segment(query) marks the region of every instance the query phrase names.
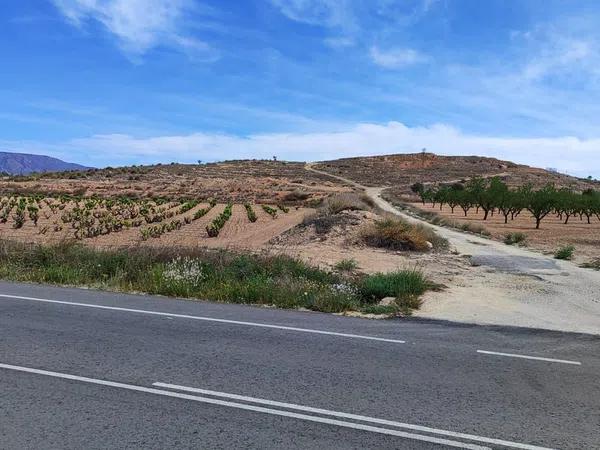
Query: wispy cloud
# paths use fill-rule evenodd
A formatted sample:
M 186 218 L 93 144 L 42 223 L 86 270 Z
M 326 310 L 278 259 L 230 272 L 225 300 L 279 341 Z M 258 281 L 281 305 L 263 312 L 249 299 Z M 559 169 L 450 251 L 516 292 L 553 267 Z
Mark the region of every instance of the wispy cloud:
M 184 26 L 184 15 L 192 10 L 194 5 L 188 0 L 52 0 L 54 4 L 70 23 L 80 28 L 84 27 L 88 21 L 95 21 L 99 23 L 116 38 L 121 49 L 129 56 L 133 58 L 138 58 L 154 47 L 161 45 L 177 49 L 197 59 L 215 59 L 215 54 L 209 45 L 185 33 Z
M 257 134 L 240 136 L 230 134 L 198 133 L 149 137 L 139 137 L 123 134 L 97 135 L 51 145 L 36 143 L 20 143 L 0 142 L 4 147 L 17 151 L 47 152 L 59 157 L 71 153 L 67 158 L 84 164 L 103 165 L 108 155 L 112 164 L 130 162 L 142 163 L 163 162 L 174 160 L 188 162 L 244 158 L 269 158 L 276 154 L 280 159 L 297 160 L 301 154 L 304 160 L 319 160 L 352 156 L 397 153 L 418 152 L 424 147 L 438 154 L 491 156 L 540 167 L 555 167 L 572 174 L 600 176 L 600 154 L 596 151 L 600 146 L 600 139 L 584 140 L 572 137 L 540 138 L 516 138 L 472 135 L 445 124 L 436 124 L 425 127 L 409 127 L 399 122 L 391 122 L 383 124 L 363 123 L 349 125 L 344 129 L 334 132 L 282 133 Z
M 376 46 L 370 48 L 370 57 L 375 64 L 388 69 L 398 69 L 413 65 L 427 62 L 429 58 L 416 50 L 408 48 L 394 48 L 386 50 L 383 50 Z
M 352 6 L 348 0 L 271 0 L 271 3 L 276 7 L 287 17 L 292 20 L 313 25 L 332 27 L 349 28 L 355 26 L 355 21 Z

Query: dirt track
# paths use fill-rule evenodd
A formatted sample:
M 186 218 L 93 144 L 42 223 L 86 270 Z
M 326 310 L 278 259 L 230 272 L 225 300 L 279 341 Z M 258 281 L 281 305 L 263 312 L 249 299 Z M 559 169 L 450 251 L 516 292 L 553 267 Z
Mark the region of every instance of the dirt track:
M 423 307 L 415 315 L 422 317 L 472 323 L 506 325 L 600 334 L 600 272 L 580 268 L 573 263 L 562 261 L 531 251 L 437 226 L 426 224 L 448 240 L 457 258 L 469 257 L 475 266 L 473 270 L 457 276 L 445 291 L 427 293 Z M 329 175 L 365 191 L 381 209 L 415 223 L 426 223 L 399 210 L 380 196 L 384 187 L 367 187 L 335 175 Z M 326 175 L 308 164 L 307 169 Z

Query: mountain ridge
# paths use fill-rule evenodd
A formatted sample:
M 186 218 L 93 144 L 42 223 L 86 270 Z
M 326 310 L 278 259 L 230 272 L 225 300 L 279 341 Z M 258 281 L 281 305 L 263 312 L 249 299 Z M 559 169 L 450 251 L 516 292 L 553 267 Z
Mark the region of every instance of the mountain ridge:
M 27 175 L 36 172 L 40 173 L 44 172 L 67 171 L 87 169 L 87 167 L 77 164 L 64 161 L 50 156 L 22 153 L 17 153 L 0 151 L 0 173 L 6 173 L 10 175 Z

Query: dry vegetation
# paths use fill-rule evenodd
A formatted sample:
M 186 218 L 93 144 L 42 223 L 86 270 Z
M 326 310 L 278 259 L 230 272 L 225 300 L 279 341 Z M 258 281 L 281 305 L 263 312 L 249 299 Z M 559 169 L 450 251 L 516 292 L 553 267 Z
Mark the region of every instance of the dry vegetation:
M 110 198 L 120 196 L 137 199 L 155 199 L 160 198 L 177 201 L 183 199 L 207 200 L 213 198 L 223 203 L 229 202 L 240 203 L 248 202 L 274 204 L 305 205 L 322 200 L 331 193 L 350 191 L 348 187 L 327 177 L 305 170 L 304 163 L 250 160 L 192 165 L 179 164 L 93 169 L 81 171 L 39 174 L 0 178 L 0 194 L 41 194 L 45 196 L 65 195 Z
M 600 183 L 576 178 L 561 174 L 497 159 L 473 156 L 443 156 L 427 153 L 425 154 L 403 154 L 342 159 L 322 162 L 314 165 L 316 169 L 347 178 L 366 186 L 390 186 L 392 194 L 398 196 L 410 193 L 410 186 L 415 183 L 447 183 L 469 179 L 475 176 L 489 177 L 499 175 L 509 186 L 519 186 L 530 183 L 537 187 L 551 183 L 559 187 L 572 187 L 582 191 L 588 188 L 600 188 Z

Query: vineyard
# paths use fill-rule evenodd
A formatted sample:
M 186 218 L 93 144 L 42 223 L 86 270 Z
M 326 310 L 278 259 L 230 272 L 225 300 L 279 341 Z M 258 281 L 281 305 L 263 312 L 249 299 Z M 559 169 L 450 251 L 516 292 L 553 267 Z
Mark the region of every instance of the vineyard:
M 0 237 L 32 242 L 49 243 L 70 240 L 80 241 L 101 247 L 140 245 L 220 246 L 238 243 L 264 242 L 300 222 L 304 214 L 304 209 L 263 204 L 255 205 L 246 202 L 243 206 L 231 203 L 223 205 L 214 200 L 184 200 L 178 201 L 134 199 L 125 197 L 113 199 L 91 198 L 68 196 L 50 197 L 13 195 L 0 198 Z

